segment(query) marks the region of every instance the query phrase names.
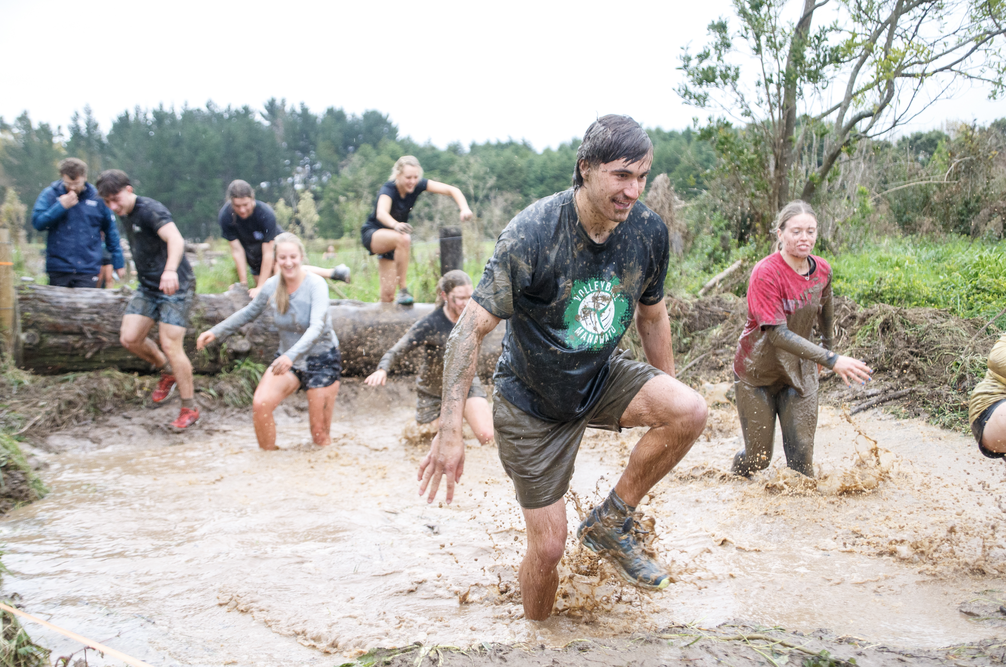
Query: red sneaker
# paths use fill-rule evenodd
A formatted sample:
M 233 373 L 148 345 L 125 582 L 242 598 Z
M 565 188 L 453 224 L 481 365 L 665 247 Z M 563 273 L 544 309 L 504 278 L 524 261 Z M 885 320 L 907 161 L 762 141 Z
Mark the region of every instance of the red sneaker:
M 183 429 L 195 424 L 198 420 L 200 415 L 199 410 L 182 407 L 178 417 L 175 421 L 171 423 L 171 426 L 178 429 Z
M 157 386 L 153 391 L 151 396 L 151 400 L 156 403 L 162 402 L 170 396 L 174 390 L 176 381 L 174 376 L 169 374 L 163 374 Z

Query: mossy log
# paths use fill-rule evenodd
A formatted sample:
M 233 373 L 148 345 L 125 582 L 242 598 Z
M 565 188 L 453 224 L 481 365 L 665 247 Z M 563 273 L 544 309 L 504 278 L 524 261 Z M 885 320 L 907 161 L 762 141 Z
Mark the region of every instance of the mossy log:
M 132 295 L 132 290 L 74 289 L 30 284 L 18 288 L 19 321 L 18 328 L 22 349 L 21 366 L 37 373 L 52 374 L 114 368 L 125 371 L 150 372 L 150 365 L 123 349 L 119 342 L 119 329 L 123 313 Z M 345 376 L 367 375 L 374 370 L 381 356 L 419 319 L 433 311 L 433 305 L 418 303 L 411 307 L 333 299 L 330 310 L 334 329 L 339 339 Z M 197 295 L 186 334 L 185 349 L 197 373 L 215 373 L 237 359 L 248 358 L 261 363 L 271 363 L 278 346 L 278 334 L 269 310 L 231 337 L 200 352 L 195 351 L 195 337 L 249 303 L 246 290 L 233 289 L 223 294 Z M 503 331 L 502 325 L 484 341 L 479 362 L 479 374 L 487 380 L 500 353 Z M 420 359 L 418 351 L 398 367 L 399 372 L 414 372 Z M 156 323 L 148 336 L 156 342 L 158 338 Z

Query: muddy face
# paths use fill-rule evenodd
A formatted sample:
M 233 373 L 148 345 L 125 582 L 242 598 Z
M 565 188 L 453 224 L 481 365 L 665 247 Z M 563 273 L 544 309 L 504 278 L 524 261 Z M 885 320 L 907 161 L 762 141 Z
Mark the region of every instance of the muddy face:
M 246 410 L 208 414 L 194 433 L 177 436 L 156 428 L 168 406 L 62 436 L 63 453 L 47 455 L 49 497 L 14 512 L 0 525 L 7 548 L 3 595 L 19 592 L 26 610 L 100 641 L 115 635 L 115 647 L 142 659 L 188 664 L 332 664 L 333 656 L 379 645 L 517 642 L 562 646 L 582 637 L 614 637 L 696 621 L 705 628 L 732 619 L 808 632 L 822 627 L 895 646 L 940 646 L 992 636 L 997 632 L 957 611 L 977 590 L 1001 590 L 1006 571 L 1003 466 L 988 466 L 965 437 L 880 415 L 853 418 L 863 435 L 831 408 L 822 408 L 816 440 L 816 482 L 788 474 L 778 452 L 769 468 L 746 481 L 728 475 L 732 455 L 739 445 L 737 416 L 731 407 L 714 408 L 704 437 L 640 507 L 655 523 L 654 546 L 679 581 L 662 594 L 647 594 L 622 585 L 607 566 L 568 540 L 554 618 L 541 624 L 523 620 L 516 574 L 525 544 L 523 520 L 495 450 L 468 440 L 465 475 L 452 505 L 429 505 L 417 495 L 416 465 L 427 449 L 401 442 L 415 405 L 408 377 L 377 396 L 348 379 L 336 407 L 331 446 L 319 451 L 311 442 L 303 393 L 290 398 L 276 412 L 281 452 L 258 452 Z M 587 508 L 611 490 L 641 430 L 616 433 L 587 431 L 571 486 Z M 80 647 L 41 629 L 32 636 L 66 654 Z M 579 519 L 572 495 L 567 508 L 571 536 Z

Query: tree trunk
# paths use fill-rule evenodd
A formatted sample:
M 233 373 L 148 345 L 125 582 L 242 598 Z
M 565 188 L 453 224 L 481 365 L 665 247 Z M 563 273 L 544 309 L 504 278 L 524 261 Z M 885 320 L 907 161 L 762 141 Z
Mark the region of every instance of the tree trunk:
M 125 371 L 150 372 L 150 365 L 124 349 L 119 342 L 119 329 L 123 313 L 132 295 L 130 290 L 75 289 L 27 284 L 18 290 L 22 367 L 38 373 L 50 374 L 113 368 Z M 186 334 L 185 350 L 197 373 L 214 373 L 236 359 L 248 358 L 260 363 L 271 363 L 278 346 L 279 337 L 270 310 L 229 338 L 200 352 L 195 351 L 196 337 L 248 303 L 247 292 L 241 288 L 221 294 L 197 295 Z M 339 339 L 345 376 L 364 375 L 374 371 L 380 358 L 418 319 L 432 312 L 433 304 L 416 304 L 411 308 L 346 300 L 333 300 L 330 310 L 334 329 Z M 503 326 L 485 338 L 479 360 L 479 375 L 488 378 L 501 351 Z M 414 358 L 401 365 L 403 369 L 417 368 L 421 351 L 417 350 Z M 157 342 L 157 324 L 148 336 Z
M 781 111 L 782 131 L 777 140 L 778 168 L 778 176 L 773 185 L 774 210 L 773 215 L 784 207 L 788 202 L 790 195 L 789 171 L 792 166 L 794 153 L 796 146 L 796 115 L 797 89 L 801 82 L 798 72 L 798 67 L 803 65 L 807 38 L 809 34 L 817 0 L 804 0 L 803 12 L 792 37 L 786 63 L 783 102 Z

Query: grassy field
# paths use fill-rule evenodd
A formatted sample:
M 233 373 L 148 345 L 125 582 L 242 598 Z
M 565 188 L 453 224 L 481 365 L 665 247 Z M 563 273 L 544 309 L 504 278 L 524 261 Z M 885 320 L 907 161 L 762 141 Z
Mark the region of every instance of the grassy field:
M 901 238 L 884 240 L 868 246 L 857 252 L 827 258 L 832 264 L 835 276 L 835 291 L 865 306 L 882 303 L 905 307 L 927 306 L 945 309 L 960 317 L 976 317 L 988 320 L 997 315 L 1006 305 L 1006 241 L 994 245 L 963 238 L 935 241 Z M 997 328 L 1006 329 L 1006 315 L 996 320 Z
M 343 262 L 351 268 L 352 284 L 330 281 L 331 298 L 345 298 L 376 303 L 379 294 L 377 258 L 371 256 L 357 240 L 342 239 L 338 241 L 315 241 L 308 244 L 308 263 L 317 266 L 332 267 Z M 439 241 L 414 242 L 411 256 L 408 284 L 417 301 L 432 303 L 435 299 L 435 287 L 440 275 L 439 262 Z M 227 241 L 217 240 L 211 244 L 212 266 L 209 260 L 195 262 L 193 267 L 196 275 L 197 292 L 203 294 L 224 292 L 237 281 L 237 275 Z M 47 278 L 44 269 L 44 244 L 29 244 L 23 248 L 15 251 L 15 271 L 18 276 L 32 277 L 38 284 L 47 284 Z M 492 252 L 493 242 L 471 243 L 465 241 L 465 269 L 476 283 L 481 276 L 484 265 Z M 323 261 L 322 256 L 328 244 L 336 245 L 336 259 Z M 136 279 L 125 284 L 136 289 Z
M 851 298 L 863 306 L 884 303 L 902 307 L 926 306 L 945 309 L 957 316 L 992 319 L 1006 304 L 1006 241 L 993 244 L 958 237 L 939 239 L 884 238 L 854 251 L 824 255 L 833 266 L 835 293 Z M 378 299 L 377 261 L 353 238 L 333 242 L 318 240 L 308 244 L 308 263 L 330 267 L 343 262 L 352 269 L 353 284 L 330 282 L 330 296 L 372 302 Z M 680 297 L 693 297 L 711 277 L 743 256 L 750 265 L 758 259 L 752 246 L 723 250 L 714 239 L 698 239 L 688 256 L 671 259 L 666 285 L 669 292 Z M 439 273 L 439 246 L 438 241 L 414 242 L 409 275 L 409 287 L 418 301 L 432 302 Z M 213 243 L 214 263 L 195 263 L 198 293 L 223 293 L 238 279 L 225 240 Z M 44 283 L 44 245 L 31 244 L 15 254 L 15 272 L 20 276 L 33 276 L 38 283 Z M 465 238 L 465 269 L 477 284 L 493 248 L 493 241 L 476 242 Z M 336 245 L 336 259 L 321 260 L 326 245 Z M 996 328 L 1006 330 L 1006 314 L 996 319 Z M 742 295 L 747 285 L 740 284 L 735 291 Z

